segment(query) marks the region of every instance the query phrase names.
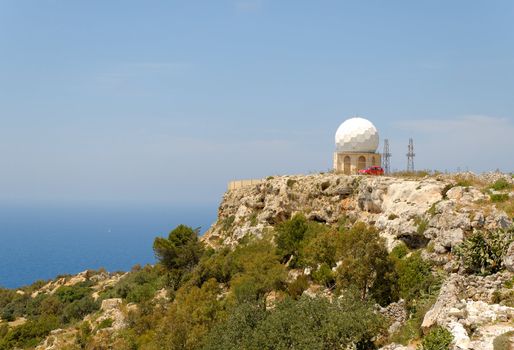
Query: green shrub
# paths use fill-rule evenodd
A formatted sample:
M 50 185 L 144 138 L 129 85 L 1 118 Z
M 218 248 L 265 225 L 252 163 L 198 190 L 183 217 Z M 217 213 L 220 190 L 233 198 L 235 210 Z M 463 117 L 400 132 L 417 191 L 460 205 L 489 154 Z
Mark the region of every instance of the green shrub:
M 412 302 L 414 302 L 422 296 L 430 293 L 430 289 L 436 287 L 438 284 L 431 272 L 431 267 L 429 263 L 422 259 L 420 251 L 413 253 L 409 256 L 396 262 L 396 270 L 398 277 L 398 288 L 400 297 L 406 300 L 409 307 Z
M 494 183 L 489 186 L 489 188 L 496 191 L 507 190 L 512 188 L 512 185 L 506 179 L 502 178 L 499 179 L 494 182 Z
M 285 266 L 280 263 L 280 256 L 276 252 L 272 244 L 268 240 L 260 239 L 237 247 L 234 252 L 227 256 L 229 263 L 228 269 L 232 271 L 229 273 L 233 276 L 229 282 L 232 294 L 238 303 L 260 300 L 270 291 L 283 288 L 285 280 L 287 275 Z
M 29 320 L 22 325 L 13 328 L 9 330 L 2 340 L 0 340 L 0 350 L 9 350 L 20 347 L 23 348 L 34 347 L 44 338 L 50 333 L 50 331 L 59 327 L 59 322 L 56 316 L 51 315 L 47 315 L 33 320 Z
M 430 331 L 423 339 L 421 345 L 418 349 L 423 350 L 449 350 L 451 343 L 453 340 L 453 335 L 446 329 L 442 327 L 438 326 Z
M 390 254 L 390 257 L 396 259 L 401 259 L 406 256 L 409 252 L 410 251 L 406 244 L 405 245 L 402 241 L 401 243 L 395 246 L 392 250 Z
M 88 296 L 68 304 L 64 308 L 62 312 L 61 319 L 64 324 L 71 323 L 71 322 L 81 320 L 84 316 L 100 309 L 100 305 L 99 301 L 95 301 L 92 297 Z
M 318 269 L 313 272 L 312 273 L 312 277 L 315 282 L 328 288 L 332 288 L 335 284 L 335 274 L 330 267 L 330 266 L 325 263 L 324 263 L 320 265 Z
M 71 303 L 77 300 L 79 300 L 91 294 L 92 292 L 91 288 L 85 286 L 79 283 L 71 286 L 62 286 L 58 288 L 55 294 L 59 299 L 63 303 Z
M 228 283 L 236 271 L 237 273 L 236 267 L 233 262 L 233 251 L 228 247 L 224 247 L 215 251 L 212 249 L 207 249 L 205 253 L 193 271 L 188 282 L 197 286 L 201 286 L 206 281 L 212 278 L 216 279 L 219 283 Z
M 509 194 L 505 193 L 502 193 L 498 194 L 490 194 L 490 198 L 492 202 L 497 203 L 499 203 L 507 201 L 509 198 Z
M 360 301 L 358 296 L 349 291 L 344 296 L 331 302 L 323 298 L 314 298 L 302 297 L 297 301 L 290 299 L 278 303 L 274 309 L 268 311 L 260 305 L 254 305 L 244 304 L 231 311 L 227 320 L 215 326 L 207 337 L 203 349 L 208 350 L 287 349 L 310 349 L 314 350 L 331 349 L 344 349 L 356 344 L 359 349 L 365 344 L 372 344 L 371 340 L 384 329 L 383 319 L 373 311 L 372 304 Z
M 288 284 L 287 289 L 288 294 L 295 299 L 298 299 L 302 294 L 309 286 L 309 284 L 308 277 L 304 275 L 300 275 L 292 282 Z
M 331 267 L 335 266 L 337 259 L 338 261 L 342 234 L 317 223 L 309 223 L 308 236 L 302 243 L 300 247 L 298 259 L 299 265 L 304 266 L 316 266 L 320 264 L 326 264 Z
M 102 299 L 111 298 L 121 298 L 125 299 L 129 302 L 134 302 L 139 303 L 153 298 L 156 292 L 164 287 L 166 282 L 165 270 L 160 266 L 156 265 L 156 266 L 147 265 L 142 268 L 135 269 L 124 277 L 111 289 L 100 294 Z
M 89 324 L 89 322 L 85 321 L 87 322 L 82 322 L 78 328 L 77 338 L 77 342 L 81 349 L 85 349 L 89 342 L 90 342 L 92 335 L 92 330 Z
M 113 323 L 113 320 L 111 318 L 108 318 L 104 319 L 98 324 L 97 329 L 98 330 L 106 328 L 112 327 Z
M 191 287 L 186 286 L 179 289 L 176 295 L 175 302 L 171 303 L 164 312 L 163 317 L 157 321 L 150 319 L 146 319 L 153 321 L 155 325 L 149 330 L 154 334 L 155 344 L 149 347 L 151 349 L 200 349 L 202 345 L 205 335 L 215 322 L 220 318 L 223 311 L 223 305 L 218 296 L 221 291 L 216 281 L 212 279 L 204 283 L 201 288 L 195 286 Z M 155 313 L 150 311 L 151 314 Z
M 484 275 L 496 273 L 503 268 L 502 261 L 509 245 L 514 239 L 514 229 L 508 230 L 484 231 L 476 232 L 469 237 L 459 246 L 455 250 L 456 254 L 461 258 L 468 273 L 471 273 Z

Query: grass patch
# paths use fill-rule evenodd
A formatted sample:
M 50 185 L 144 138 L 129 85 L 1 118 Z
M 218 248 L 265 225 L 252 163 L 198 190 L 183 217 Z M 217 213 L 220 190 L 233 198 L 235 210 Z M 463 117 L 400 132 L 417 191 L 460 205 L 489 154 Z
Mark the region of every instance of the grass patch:
M 434 202 L 428 210 L 427 213 L 428 214 L 432 217 L 436 215 L 437 211 L 436 209 L 437 201 L 435 204 Z
M 424 218 L 418 217 L 417 216 L 414 220 L 415 223 L 417 227 L 417 234 L 422 236 L 428 227 L 428 220 Z
M 394 220 L 398 218 L 399 218 L 399 216 L 393 213 L 391 214 L 389 214 L 388 219 L 389 220 Z

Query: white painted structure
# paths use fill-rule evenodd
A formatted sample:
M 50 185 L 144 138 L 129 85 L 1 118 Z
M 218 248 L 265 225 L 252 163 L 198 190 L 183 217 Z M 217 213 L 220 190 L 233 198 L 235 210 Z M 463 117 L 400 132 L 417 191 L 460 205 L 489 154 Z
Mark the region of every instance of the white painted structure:
M 376 152 L 379 144 L 379 135 L 377 130 L 373 124 L 368 120 L 360 117 L 355 117 L 346 120 L 338 128 L 335 135 L 336 152 L 334 154 L 334 171 L 349 174 L 356 174 L 360 169 L 364 169 L 373 166 L 381 166 L 381 158 L 380 154 Z

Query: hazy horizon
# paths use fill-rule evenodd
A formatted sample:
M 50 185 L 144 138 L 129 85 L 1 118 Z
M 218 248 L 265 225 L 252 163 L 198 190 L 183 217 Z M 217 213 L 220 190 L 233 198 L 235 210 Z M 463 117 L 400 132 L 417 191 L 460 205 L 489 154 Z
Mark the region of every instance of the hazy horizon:
M 320 2 L 259 0 L 202 2 L 154 1 L 148 4 L 135 1 L 36 1 L 0 0 L 0 138 L 1 162 L 0 203 L 88 203 L 96 206 L 105 203 L 139 203 L 192 206 L 203 205 L 216 206 L 229 180 L 330 170 L 336 128 L 346 119 L 357 114 L 371 120 L 379 130 L 381 140 L 390 139 L 393 169 L 405 169 L 408 137 L 414 137 L 416 169 L 491 171 L 514 171 L 514 123 L 514 3 L 510 1 L 481 2 L 457 1 L 434 1 L 423 3 L 404 1 Z

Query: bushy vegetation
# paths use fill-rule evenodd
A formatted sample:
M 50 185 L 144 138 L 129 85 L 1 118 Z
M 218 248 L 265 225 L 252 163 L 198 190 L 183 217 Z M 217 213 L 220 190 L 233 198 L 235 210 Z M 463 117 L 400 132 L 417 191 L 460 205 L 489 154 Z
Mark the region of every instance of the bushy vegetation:
M 68 326 L 80 320 L 86 315 L 91 313 L 99 309 L 99 301 L 95 301 L 91 296 L 92 292 L 88 282 L 84 282 L 69 286 L 62 286 L 58 288 L 54 294 L 41 294 L 33 298 L 27 294 L 10 293 L 3 291 L 0 298 L 2 307 L 1 310 L 2 319 L 8 321 L 12 321 L 20 317 L 28 318 L 27 322 L 12 328 L 8 328 L 4 335 L 0 334 L 0 349 L 12 349 L 16 347 L 26 348 L 37 345 L 51 330 Z
M 262 305 L 254 304 L 242 304 L 230 312 L 230 316 L 223 322 L 213 328 L 206 340 L 204 348 L 209 350 L 244 349 L 336 349 L 346 348 L 352 344 L 357 344 L 358 348 L 363 348 L 372 343 L 372 338 L 383 330 L 385 323 L 373 310 L 372 303 L 363 303 L 360 299 L 358 293 L 350 290 L 341 297 L 333 302 L 324 299 L 303 297 L 296 301 L 289 299 L 277 304 L 273 310 L 266 310 Z
M 498 272 L 503 268 L 502 261 L 509 245 L 514 239 L 514 229 L 509 230 L 479 231 L 474 233 L 465 240 L 456 250 L 457 255 L 461 257 L 464 266 L 468 273 L 486 275 Z
M 420 347 L 418 347 L 418 350 L 449 350 L 451 343 L 453 340 L 453 335 L 446 329 L 442 327 L 438 326 L 430 331 L 423 339 Z
M 334 226 L 313 222 L 298 214 L 276 226 L 274 231 L 260 239 L 246 239 L 236 246 L 216 250 L 206 247 L 198 238 L 198 231 L 182 225 L 172 230 L 166 238 L 156 237 L 153 246 L 158 263 L 153 266 L 136 266 L 116 284 L 101 292 L 97 301 L 92 298 L 91 281 L 61 287 L 53 294 L 43 293 L 34 298 L 7 290 L 0 290 L 0 311 L 4 320 L 13 320 L 22 316 L 29 320 L 21 327 L 0 327 L 0 350 L 16 347 L 30 347 L 41 341 L 52 329 L 73 326 L 77 328 L 76 349 L 112 348 L 121 349 L 278 349 L 286 348 L 307 349 L 325 349 L 344 348 L 356 343 L 358 349 L 371 349 L 387 327 L 386 322 L 375 311 L 375 303 L 385 305 L 404 297 L 411 315 L 409 329 L 402 332 L 405 339 L 418 338 L 421 313 L 437 282 L 428 263 L 423 260 L 419 252 L 409 250 L 403 243 L 388 254 L 383 240 L 377 231 L 362 223 L 355 223 L 345 220 Z M 82 321 L 84 316 L 98 310 L 101 300 L 108 298 L 122 298 L 125 303 L 135 303 L 138 307 L 128 312 L 128 326 L 111 339 L 100 329 L 112 327 L 113 319 L 106 319 L 95 326 Z M 333 298 L 306 298 L 303 292 L 313 284 L 320 284 Z M 168 299 L 156 298 L 156 293 L 164 288 Z M 304 267 L 312 271 L 309 275 L 303 273 Z M 294 268 L 294 274 L 287 275 Z
M 156 256 L 159 260 L 161 264 L 167 268 L 169 275 L 169 282 L 171 287 L 176 290 L 180 284 L 185 274 L 190 272 L 200 259 L 203 251 L 203 245 L 199 242 L 198 237 L 199 228 L 195 230 L 184 225 L 180 225 L 169 233 L 168 238 L 157 237 L 154 241 L 153 248 Z
M 137 265 L 132 268 L 131 273 L 121 279 L 115 286 L 104 291 L 101 295 L 102 299 L 113 298 L 121 298 L 125 299 L 129 302 L 133 302 L 140 303 L 148 300 L 154 297 L 155 293 L 160 289 L 164 288 L 168 280 L 167 278 L 166 269 L 161 265 L 152 266 L 147 264 L 143 267 Z
M 512 187 L 511 183 L 506 180 L 507 179 L 501 178 L 497 180 L 494 183 L 489 186 L 489 188 L 496 191 L 507 190 L 511 189 Z

